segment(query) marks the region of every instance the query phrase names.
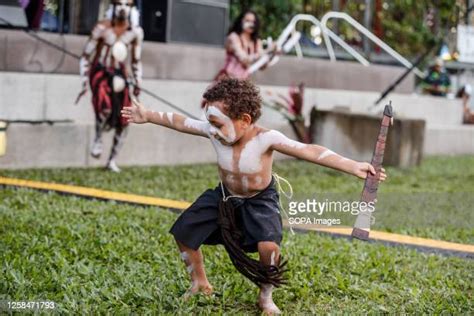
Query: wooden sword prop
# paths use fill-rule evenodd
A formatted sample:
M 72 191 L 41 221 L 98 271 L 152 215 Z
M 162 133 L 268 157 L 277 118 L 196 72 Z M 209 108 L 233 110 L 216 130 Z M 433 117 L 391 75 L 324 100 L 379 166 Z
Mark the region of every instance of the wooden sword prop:
M 377 195 L 379 176 L 382 166 L 387 137 L 389 126 L 393 124 L 393 111 L 390 100 L 390 104 L 386 105 L 384 111 L 380 129 L 374 151 L 371 163 L 376 171 L 375 176 L 368 172 L 365 182 L 361 198 L 361 202 L 370 203 L 370 202 L 374 204 L 377 202 Z M 369 237 L 372 214 L 376 209 L 359 210 L 359 213 L 356 219 L 352 233 L 352 237 L 363 240 L 368 240 Z

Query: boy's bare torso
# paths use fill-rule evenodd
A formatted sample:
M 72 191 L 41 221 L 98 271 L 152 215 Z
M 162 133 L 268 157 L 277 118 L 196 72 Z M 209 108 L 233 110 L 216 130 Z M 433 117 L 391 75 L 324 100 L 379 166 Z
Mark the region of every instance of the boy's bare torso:
M 232 107 L 222 101 L 207 101 L 205 107 L 206 121 L 197 120 L 185 117 L 179 114 L 148 111 L 135 100 L 133 106 L 124 108 L 121 113 L 129 122 L 140 123 L 145 123 L 149 122 L 171 128 L 184 133 L 209 138 L 217 154 L 218 170 L 221 181 L 232 195 L 250 197 L 264 190 L 271 181 L 274 150 L 287 155 L 348 173 L 365 179 L 368 173 L 376 174 L 375 168 L 367 163 L 360 163 L 341 156 L 322 146 L 314 144 L 306 144 L 292 140 L 278 131 L 266 129 L 254 124 L 260 114 L 252 104 L 258 98 L 254 89 L 250 89 L 245 81 L 232 81 L 232 79 L 226 79 L 217 83 L 211 90 L 210 99 L 218 100 L 220 93 L 223 99 L 234 91 L 239 91 L 238 97 L 242 96 L 241 104 L 242 108 Z M 200 290 L 211 292 L 212 288 L 207 280 L 202 263 L 202 253 L 187 247 L 177 239 L 179 248 L 185 255 L 184 259 L 193 279 L 193 286 L 192 291 L 196 292 Z M 266 265 L 275 265 L 279 257 L 279 247 L 274 241 L 262 241 L 257 244 L 261 262 Z M 259 306 L 265 311 L 269 312 L 279 311 L 271 297 L 272 285 L 264 284 L 261 288 L 259 299 Z M 379 175 L 381 180 L 385 180 L 386 176 L 382 168 Z
M 247 197 L 254 195 L 266 188 L 271 181 L 272 172 L 273 152 L 271 148 L 271 142 L 274 131 L 264 129 L 255 125 L 252 131 L 240 139 L 237 143 L 230 145 L 225 145 L 211 135 L 210 138 L 217 154 L 218 166 L 218 170 L 221 181 L 231 194 Z
M 271 181 L 272 174 L 273 154 L 274 150 L 284 154 L 342 171 L 363 178 L 370 172 L 375 175 L 375 170 L 369 163 L 359 163 L 341 156 L 322 146 L 314 144 L 306 144 L 290 139 L 279 131 L 266 129 L 250 122 L 243 123 L 243 120 L 231 120 L 223 111 L 224 105 L 216 103 L 206 106 L 206 121 L 191 119 L 178 114 L 148 111 L 136 103 L 133 107 L 122 110 L 122 114 L 130 120 L 140 123 L 151 122 L 181 131 L 181 132 L 209 138 L 217 154 L 218 170 L 221 181 L 232 195 L 250 197 L 265 189 Z M 381 177 L 382 181 L 386 178 L 385 171 L 381 170 Z

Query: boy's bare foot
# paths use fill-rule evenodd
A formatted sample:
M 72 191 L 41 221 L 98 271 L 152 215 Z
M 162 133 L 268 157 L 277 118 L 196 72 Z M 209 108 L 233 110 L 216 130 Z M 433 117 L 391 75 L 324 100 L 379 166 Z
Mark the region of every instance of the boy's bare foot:
M 190 297 L 199 293 L 201 293 L 207 296 L 211 296 L 213 292 L 213 287 L 208 283 L 206 284 L 200 284 L 194 285 L 188 290 L 186 292 L 183 297 L 187 301 Z
M 264 285 L 263 286 L 260 291 L 258 302 L 258 305 L 264 315 L 280 315 L 281 313 L 280 309 L 279 309 L 273 301 L 271 292 L 272 290 L 272 286 Z
M 280 309 L 278 308 L 271 298 L 268 300 L 262 300 L 260 297 L 259 300 L 259 304 L 258 302 L 259 307 L 264 315 L 280 315 L 281 313 Z

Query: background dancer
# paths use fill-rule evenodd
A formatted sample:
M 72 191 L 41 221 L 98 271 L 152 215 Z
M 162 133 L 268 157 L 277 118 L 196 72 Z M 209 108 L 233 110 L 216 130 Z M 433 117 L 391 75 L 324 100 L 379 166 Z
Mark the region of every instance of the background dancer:
M 133 92 L 134 96 L 139 96 L 142 76 L 141 49 L 143 38 L 143 30 L 138 24 L 138 12 L 132 0 L 114 0 L 107 12 L 107 19 L 99 22 L 94 28 L 85 48 L 80 61 L 80 72 L 82 79 L 82 90 L 76 102 L 87 92 L 87 83 L 89 82 L 92 93 L 92 100 L 96 121 L 96 131 L 95 138 L 90 150 L 91 156 L 98 159 L 101 155 L 103 150 L 102 137 L 103 132 L 111 129 L 115 130 L 113 143 L 107 165 L 108 169 L 115 172 L 120 172 L 115 160 L 125 137 L 128 122 L 121 117 L 120 111 L 123 107 L 130 105 L 130 85 L 127 81 L 128 77 L 127 61 L 130 60 L 133 77 Z M 131 58 L 127 57 L 131 52 Z

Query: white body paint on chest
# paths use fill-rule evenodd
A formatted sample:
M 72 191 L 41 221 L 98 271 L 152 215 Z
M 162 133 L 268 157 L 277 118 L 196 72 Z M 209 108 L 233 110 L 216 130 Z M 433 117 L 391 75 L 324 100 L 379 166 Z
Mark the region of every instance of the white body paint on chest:
M 220 143 L 218 140 L 211 136 L 210 139 L 213 146 L 215 150 L 217 155 L 217 159 L 219 167 L 223 169 L 228 171 L 232 171 L 233 150 L 232 146 L 226 146 Z
M 116 61 L 119 62 L 123 62 L 126 60 L 128 53 L 128 49 L 126 45 L 121 41 L 119 40 L 114 43 L 112 47 L 112 54 Z
M 248 192 L 249 182 L 249 180 L 247 176 L 242 176 L 242 188 L 244 192 Z
M 111 46 L 115 43 L 117 39 L 117 35 L 116 34 L 113 30 L 112 28 L 107 28 L 104 33 L 103 36 L 104 43 L 109 46 Z
M 281 133 L 274 130 L 269 130 L 271 131 L 264 132 L 257 135 L 248 142 L 245 146 L 241 153 L 239 164 L 239 171 L 243 173 L 256 173 L 262 170 L 261 162 L 261 156 L 273 145 L 279 144 L 291 147 L 302 148 L 306 146 L 306 145 L 290 139 Z
M 306 147 L 307 145 L 290 139 L 278 131 L 271 130 L 269 131 L 260 133 L 247 142 L 242 151 L 240 157 L 238 164 L 238 172 L 252 174 L 260 172 L 262 170 L 261 159 L 262 155 L 273 145 L 278 144 L 291 147 L 300 148 Z M 227 146 L 222 144 L 214 138 L 210 137 L 212 143 L 216 151 L 219 165 L 222 169 L 229 171 L 233 171 L 233 150 L 232 146 Z

